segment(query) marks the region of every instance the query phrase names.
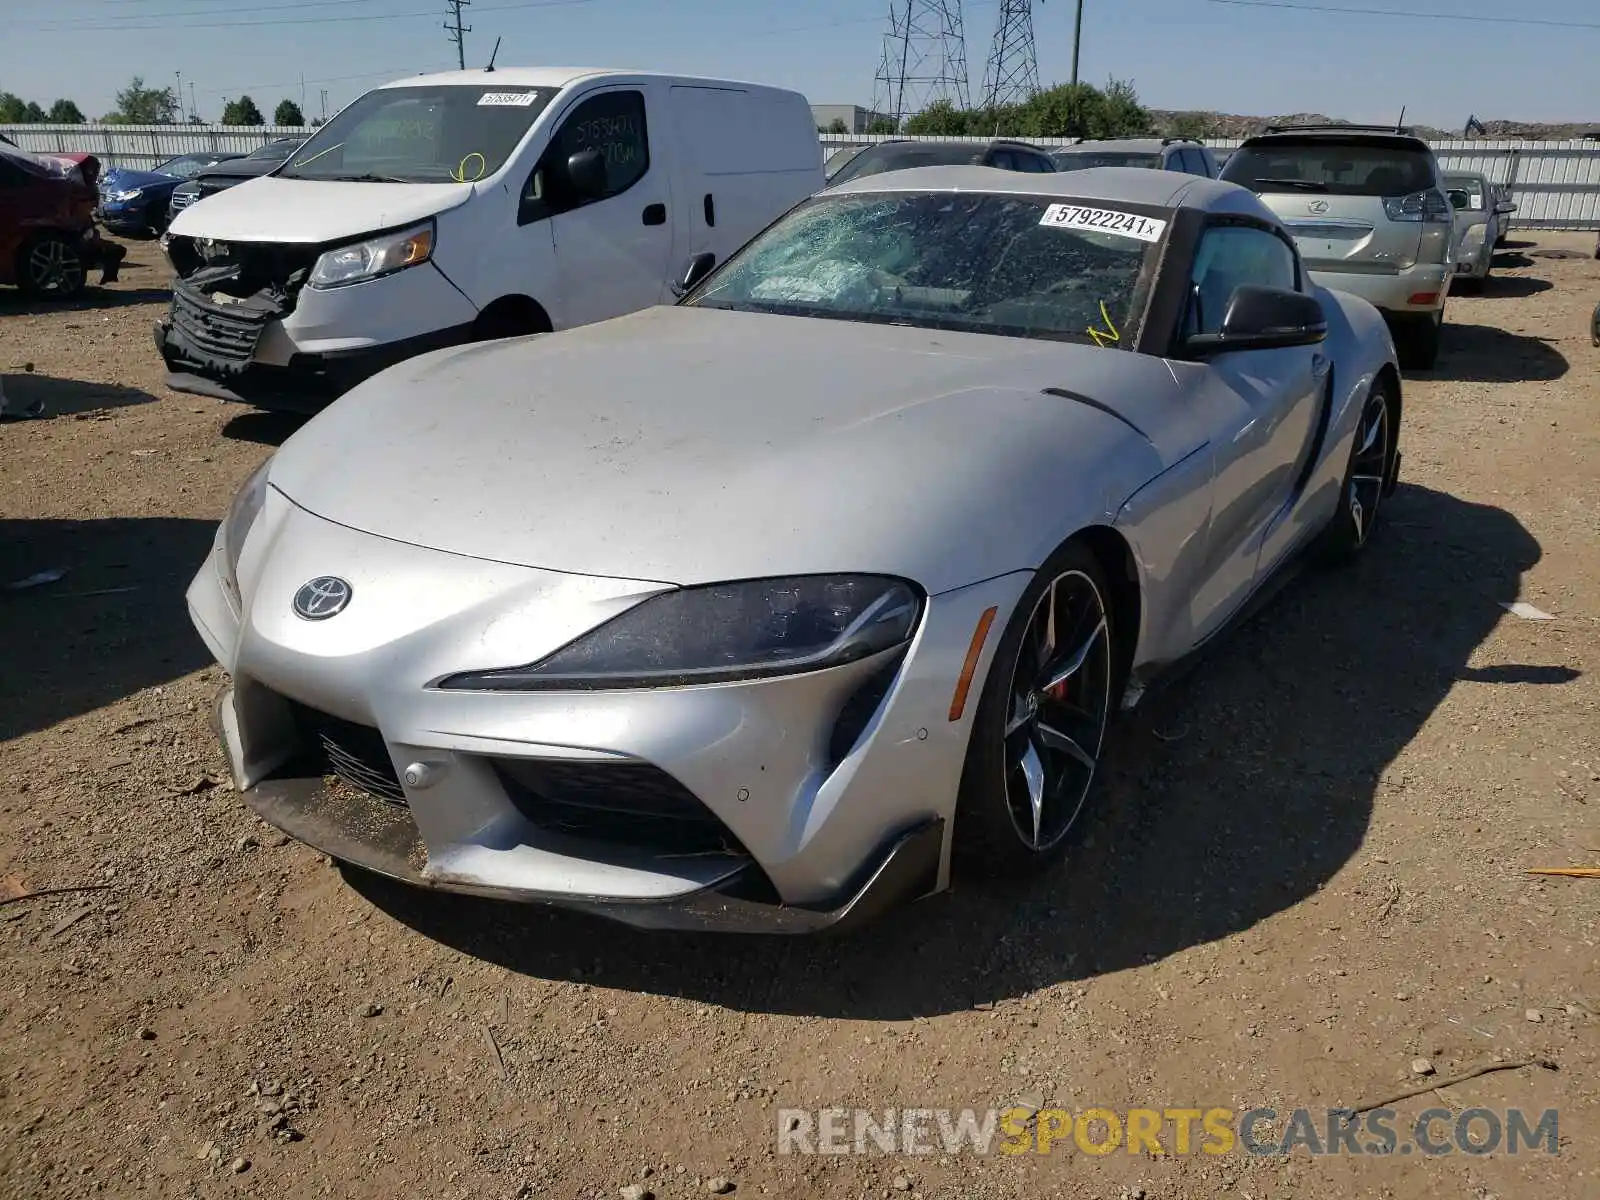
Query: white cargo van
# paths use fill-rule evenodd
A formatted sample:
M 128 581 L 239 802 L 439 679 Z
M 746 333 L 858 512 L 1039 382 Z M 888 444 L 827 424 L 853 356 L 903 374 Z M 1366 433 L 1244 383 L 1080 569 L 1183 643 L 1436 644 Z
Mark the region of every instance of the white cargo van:
M 809 103 L 798 93 L 739 83 L 627 71 L 502 68 L 414 77 L 373 89 L 340 111 L 274 173 L 207 197 L 179 214 L 163 241 L 177 277 L 170 312 L 154 331 L 174 388 L 270 407 L 312 411 L 375 371 L 428 350 L 469 341 L 564 329 L 670 301 L 687 264 L 721 260 L 794 204 L 823 187 L 822 156 Z

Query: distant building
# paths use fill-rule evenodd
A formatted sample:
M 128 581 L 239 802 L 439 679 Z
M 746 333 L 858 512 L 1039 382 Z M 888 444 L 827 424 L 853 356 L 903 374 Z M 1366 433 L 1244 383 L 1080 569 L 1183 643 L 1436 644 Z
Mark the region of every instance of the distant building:
M 836 121 L 842 122 L 847 132 L 854 134 L 866 133 L 871 125 L 876 121 L 893 119 L 859 106 L 849 105 L 811 105 L 812 110 L 817 127 L 825 132 L 831 129 Z

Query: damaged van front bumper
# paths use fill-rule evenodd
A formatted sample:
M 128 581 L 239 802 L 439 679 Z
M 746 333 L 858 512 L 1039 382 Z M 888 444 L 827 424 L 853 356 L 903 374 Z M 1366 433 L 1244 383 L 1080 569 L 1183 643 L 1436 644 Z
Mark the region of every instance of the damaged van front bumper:
M 229 243 L 175 236 L 163 242 L 176 273 L 169 312 L 153 327 L 155 345 L 169 371 L 168 387 L 268 409 L 313 413 L 364 380 L 415 355 L 472 341 L 477 310 L 430 263 L 364 282 L 327 289 L 306 285 L 320 250 L 313 246 Z

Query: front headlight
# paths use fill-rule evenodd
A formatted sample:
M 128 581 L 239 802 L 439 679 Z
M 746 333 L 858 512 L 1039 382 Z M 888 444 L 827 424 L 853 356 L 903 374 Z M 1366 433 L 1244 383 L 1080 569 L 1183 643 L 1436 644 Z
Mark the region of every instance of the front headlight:
M 863 659 L 906 643 L 915 631 L 923 601 L 914 586 L 893 577 L 850 575 L 771 579 L 680 589 L 656 595 L 529 666 L 454 675 L 439 682 L 443 689 L 494 691 L 608 690 L 715 683 L 815 671 Z
M 140 196 L 143 192 L 143 188 L 135 188 L 135 189 L 113 192 L 110 196 L 110 200 L 114 202 L 125 202 L 130 201 Z
M 431 257 L 435 236 L 435 222 L 429 221 L 405 230 L 376 237 L 363 242 L 324 252 L 316 262 L 308 281 L 312 287 L 331 288 L 367 280 L 428 261 Z
M 261 512 L 266 496 L 268 474 L 271 460 L 270 456 L 256 470 L 235 495 L 223 525 L 222 544 L 225 566 L 224 581 L 236 601 L 239 597 L 237 568 L 243 544 L 250 529 Z

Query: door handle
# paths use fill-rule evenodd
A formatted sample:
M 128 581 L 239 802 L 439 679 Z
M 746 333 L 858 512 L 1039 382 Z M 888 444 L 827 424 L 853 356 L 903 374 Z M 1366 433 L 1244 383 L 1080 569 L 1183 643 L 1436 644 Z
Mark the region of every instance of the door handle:
M 708 227 L 715 227 L 716 222 L 714 198 L 713 195 L 708 193 L 704 196 L 703 209 L 705 222 Z
M 647 226 L 658 226 L 665 225 L 667 221 L 667 210 L 665 205 L 661 203 L 656 203 L 648 206 L 644 209 L 642 216 L 643 224 Z
M 1312 373 L 1314 378 L 1321 379 L 1327 376 L 1331 368 L 1331 359 L 1320 353 L 1316 353 L 1312 361 Z

